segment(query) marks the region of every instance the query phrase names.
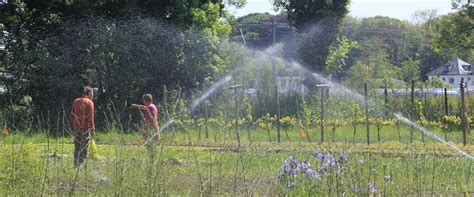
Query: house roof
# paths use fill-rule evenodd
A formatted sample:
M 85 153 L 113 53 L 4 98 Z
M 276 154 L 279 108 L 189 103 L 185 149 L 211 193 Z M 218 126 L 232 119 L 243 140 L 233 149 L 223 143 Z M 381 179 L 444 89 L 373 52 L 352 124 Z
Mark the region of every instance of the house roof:
M 457 59 L 451 61 L 446 64 L 439 67 L 432 71 L 427 74 L 428 76 L 447 75 L 469 75 L 474 74 L 474 65 L 468 63 L 458 58 L 455 58 Z

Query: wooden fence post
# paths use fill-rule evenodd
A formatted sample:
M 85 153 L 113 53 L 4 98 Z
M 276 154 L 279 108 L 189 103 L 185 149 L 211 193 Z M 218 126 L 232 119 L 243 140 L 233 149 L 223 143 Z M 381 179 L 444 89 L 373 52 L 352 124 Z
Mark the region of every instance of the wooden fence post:
M 275 95 L 277 106 L 277 112 L 276 116 L 277 115 L 276 119 L 277 131 L 277 138 L 279 144 L 280 142 L 280 117 L 281 113 L 280 108 L 280 103 L 279 98 L 278 85 L 275 85 Z
M 204 105 L 205 111 L 205 137 L 207 140 L 209 136 L 208 127 L 208 121 L 209 117 L 208 108 L 208 101 L 205 101 Z
M 169 114 L 168 97 L 168 91 L 166 85 L 164 85 L 162 86 L 163 90 L 163 99 L 165 114 L 166 118 L 165 116 L 167 122 L 171 120 L 170 113 Z M 175 126 L 171 126 L 171 129 L 173 133 L 174 138 L 176 138 L 176 131 L 174 127 Z
M 411 83 L 410 101 L 411 107 L 410 105 L 411 110 L 411 114 L 412 118 L 414 117 L 416 112 L 415 105 L 414 93 L 415 85 L 415 80 L 412 80 Z M 412 125 L 410 128 L 410 143 L 413 143 L 414 138 L 413 134 L 414 130 L 414 128 Z
M 465 92 L 464 94 L 465 87 L 464 80 L 465 79 L 461 78 L 460 88 L 461 94 L 461 111 L 460 109 L 461 114 L 461 118 L 463 130 L 463 145 L 466 146 L 467 144 L 467 133 L 469 129 L 469 126 L 467 121 L 465 105 Z
M 449 114 L 448 101 L 447 88 L 444 88 L 444 108 L 445 116 L 448 116 Z M 448 124 L 449 123 L 445 122 L 446 128 L 447 130 L 444 131 L 445 137 L 445 141 L 448 141 L 447 135 L 448 131 Z
M 235 101 L 236 115 L 236 134 L 238 142 L 238 145 L 240 149 L 240 139 L 239 122 L 240 116 L 239 101 L 237 91 L 237 87 L 235 87 L 234 90 Z
M 367 140 L 367 144 L 370 145 L 370 133 L 369 116 L 369 111 L 368 98 L 368 94 L 367 83 L 364 83 L 364 89 L 365 107 L 365 111 L 366 121 L 365 119 L 366 124 Z
M 320 90 L 321 95 L 320 98 L 320 140 L 322 144 L 324 141 L 324 109 L 324 97 L 325 97 L 324 93 L 325 91 L 323 87 L 321 87 Z

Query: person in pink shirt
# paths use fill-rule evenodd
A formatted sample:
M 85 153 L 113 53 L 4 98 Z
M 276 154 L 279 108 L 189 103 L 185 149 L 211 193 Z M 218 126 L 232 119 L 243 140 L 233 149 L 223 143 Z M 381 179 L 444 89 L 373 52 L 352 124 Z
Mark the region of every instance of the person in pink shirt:
M 148 140 L 155 132 L 155 139 L 158 143 L 161 140 L 160 131 L 157 119 L 158 117 L 158 111 L 157 107 L 153 104 L 153 98 L 151 94 L 146 94 L 144 95 L 143 96 L 143 104 L 145 105 L 136 104 L 132 104 L 131 107 L 134 108 L 141 110 L 143 112 L 144 120 L 144 127 L 142 131 L 142 135 L 143 135 L 145 139 L 143 140 Z

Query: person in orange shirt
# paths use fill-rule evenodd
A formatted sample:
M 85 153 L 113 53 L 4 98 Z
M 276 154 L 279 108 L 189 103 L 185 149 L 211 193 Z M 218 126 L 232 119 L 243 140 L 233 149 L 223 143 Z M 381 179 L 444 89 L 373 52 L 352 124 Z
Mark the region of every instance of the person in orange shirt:
M 75 147 L 74 152 L 74 165 L 77 167 L 82 165 L 86 161 L 87 155 L 87 151 L 90 135 L 95 135 L 94 114 L 94 104 L 92 100 L 93 98 L 93 88 L 86 86 L 84 90 L 83 96 L 74 100 L 72 107 L 71 116 L 71 120 L 73 128 L 74 142 Z

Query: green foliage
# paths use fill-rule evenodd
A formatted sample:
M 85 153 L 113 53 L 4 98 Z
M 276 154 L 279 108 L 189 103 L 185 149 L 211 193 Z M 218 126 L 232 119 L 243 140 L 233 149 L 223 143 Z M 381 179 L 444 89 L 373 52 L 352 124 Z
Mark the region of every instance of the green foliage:
M 374 76 L 374 70 L 368 65 L 360 61 L 357 61 L 355 65 L 351 66 L 351 67 L 348 72 L 348 77 L 344 84 L 349 85 L 353 87 L 362 88 L 364 84 L 365 83 L 369 84 L 373 84 L 374 79 L 373 74 Z
M 389 62 L 388 58 L 388 54 L 382 49 L 377 49 L 377 45 L 378 40 L 376 39 L 374 40 L 367 40 L 361 44 L 362 52 L 362 59 L 356 62 L 349 70 L 347 74 L 348 78 L 345 83 L 353 87 L 362 88 L 364 83 L 366 83 L 374 87 L 381 87 L 386 85 L 384 84 L 392 85 L 392 79 L 395 79 L 397 72 L 399 68 L 394 66 Z
M 207 35 L 211 37 L 224 38 L 228 37 L 231 30 L 231 26 L 227 23 L 221 21 L 220 14 L 220 9 L 219 4 L 214 4 L 210 2 L 205 4 L 204 4 L 199 8 L 191 8 L 191 14 L 193 19 L 192 24 L 193 26 L 198 27 L 198 29 L 203 31 Z
M 287 12 L 288 18 L 298 29 L 302 29 L 308 26 L 313 25 L 327 18 L 336 19 L 342 19 L 348 12 L 348 7 L 349 1 L 345 0 L 334 0 L 330 1 L 324 0 L 320 0 L 308 2 L 304 1 L 292 0 L 274 0 L 273 2 L 277 10 L 281 10 Z
M 227 39 L 231 29 L 229 22 L 222 20 L 224 3 L 220 1 L 165 1 L 158 3 L 153 1 L 101 2 L 92 3 L 77 1 L 60 2 L 44 1 L 40 2 L 20 1 L 10 1 L 6 4 L 0 6 L 2 16 L 0 22 L 8 33 L 6 37 L 6 53 L 2 61 L 5 65 L 5 71 L 13 75 L 11 79 L 2 79 L 9 91 L 6 99 L 16 104 L 25 96 L 31 96 L 33 109 L 37 112 L 56 114 L 64 109 L 68 110 L 72 100 L 81 95 L 83 85 L 98 87 L 96 107 L 98 111 L 107 109 L 113 104 L 116 113 L 123 114 L 128 113 L 130 103 L 139 102 L 142 93 L 152 93 L 156 99 L 161 96 L 161 88 L 164 83 L 171 89 L 181 88 L 188 93 L 197 86 L 211 82 L 234 66 L 236 60 L 222 54 L 220 50 L 221 41 Z M 120 116 L 119 123 L 130 122 L 129 116 Z M 105 118 L 99 113 L 97 116 L 99 129 Z M 245 1 L 233 1 L 228 3 L 237 5 Z
M 431 86 L 437 88 L 451 88 L 452 86 L 452 85 L 444 81 L 439 77 L 438 76 L 434 76 L 430 81 Z
M 298 118 L 300 127 L 306 130 L 307 129 L 311 122 L 311 111 L 309 107 L 307 102 L 304 100 L 303 100 L 300 105 L 299 109 Z
M 348 12 L 349 0 L 320 0 L 310 1 L 288 0 L 274 0 L 273 2 L 277 10 L 285 12 L 291 24 L 293 24 L 301 33 L 299 42 L 298 55 L 302 63 L 313 70 L 322 72 L 326 70 L 325 67 L 328 55 L 329 55 L 329 48 L 337 38 L 337 34 L 339 30 L 339 25 L 343 18 Z
M 256 120 L 256 124 L 261 128 L 266 130 L 270 130 L 272 128 L 275 121 L 275 117 L 270 116 L 270 114 L 266 114 L 266 115 Z
M 420 66 L 420 60 L 409 60 L 402 62 L 402 69 L 401 67 L 399 77 L 400 75 L 401 79 L 407 83 L 408 83 L 413 80 L 418 81 L 420 77 L 419 78 L 420 69 L 419 64 Z
M 281 127 L 285 129 L 289 129 L 294 127 L 297 126 L 297 119 L 294 117 L 287 117 L 289 116 L 280 118 L 280 123 Z
M 454 57 L 459 57 L 467 61 L 471 61 L 472 51 L 467 47 L 460 47 L 467 45 L 459 45 L 449 41 L 448 42 L 458 46 L 462 49 L 457 51 L 449 50 L 449 47 L 440 47 L 436 48 L 436 38 L 444 31 L 443 28 L 453 30 L 454 21 L 450 21 L 443 25 L 438 21 L 442 21 L 450 16 L 437 17 L 435 11 L 428 10 L 415 13 L 415 23 L 400 20 L 387 17 L 369 17 L 361 20 L 347 16 L 344 20 L 342 25 L 344 30 L 340 35 L 348 37 L 351 40 L 357 41 L 360 45 L 359 49 L 352 50 L 346 62 L 347 66 L 342 70 L 347 71 L 359 61 L 367 62 L 368 58 L 367 54 L 380 53 L 385 53 L 386 59 L 390 65 L 394 65 L 390 69 L 395 69 L 403 67 L 407 61 L 415 60 L 419 60 L 419 66 L 420 79 L 425 80 L 427 78 L 425 74 L 442 65 Z M 398 72 L 393 77 L 398 80 L 404 80 L 408 76 L 403 76 L 405 72 Z M 455 32 L 445 33 L 446 36 L 453 35 L 457 35 Z M 342 73 L 341 78 L 345 78 L 347 73 Z M 469 35 L 462 38 L 468 39 Z M 448 37 L 452 39 L 458 36 Z M 464 27 L 468 28 L 467 23 Z M 435 48 L 431 48 L 432 44 Z
M 337 40 L 337 44 L 336 46 L 331 48 L 330 51 L 329 55 L 326 61 L 326 73 L 337 75 L 339 74 L 346 65 L 346 60 L 351 49 L 359 47 L 358 46 L 358 42 L 356 41 L 350 41 L 347 37 L 343 36 L 342 38 Z
M 246 95 L 243 99 L 243 103 L 245 110 L 245 114 L 244 121 L 248 127 L 254 126 L 253 125 L 254 119 L 252 113 L 253 115 L 253 109 L 252 104 L 247 96 Z
M 435 24 L 438 34 L 433 35 L 433 47 L 435 51 L 439 53 L 452 54 L 463 54 L 461 58 L 468 59 L 469 57 L 468 61 L 472 61 L 474 59 L 471 59 L 474 52 L 472 48 L 474 44 L 474 35 L 473 31 L 474 27 L 474 16 L 473 18 L 474 11 L 474 7 L 470 7 L 463 10 L 459 11 L 449 15 L 440 17 Z
M 40 190 L 32 186 L 39 180 L 40 180 L 44 164 L 40 156 L 35 151 L 35 147 L 30 145 L 14 146 L 12 145 L 8 147 L 4 144 L 2 150 L 0 153 L 0 191 L 12 191 L 33 190 L 31 189 Z
M 245 38 L 246 44 L 249 48 L 265 48 L 270 46 L 273 44 L 272 35 L 272 26 L 267 24 L 271 22 L 271 17 L 277 17 L 271 15 L 267 13 L 254 13 L 238 18 L 234 27 L 235 28 L 231 36 L 231 40 L 238 43 L 243 43 L 242 35 Z

